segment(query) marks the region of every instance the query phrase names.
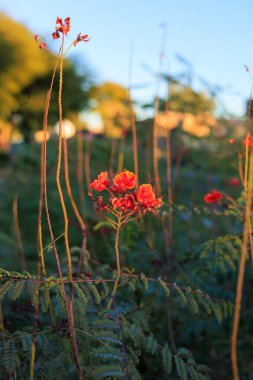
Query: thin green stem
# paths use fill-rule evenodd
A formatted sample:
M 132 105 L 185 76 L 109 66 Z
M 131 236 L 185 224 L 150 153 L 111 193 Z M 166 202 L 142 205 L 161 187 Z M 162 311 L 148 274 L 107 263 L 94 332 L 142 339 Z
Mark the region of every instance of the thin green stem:
M 112 302 L 115 296 L 118 285 L 119 280 L 121 275 L 120 256 L 119 249 L 119 237 L 121 225 L 121 213 L 118 218 L 117 228 L 116 232 L 115 243 L 115 251 L 117 270 L 117 274 L 114 285 L 113 291 L 107 306 L 107 309 L 110 309 Z

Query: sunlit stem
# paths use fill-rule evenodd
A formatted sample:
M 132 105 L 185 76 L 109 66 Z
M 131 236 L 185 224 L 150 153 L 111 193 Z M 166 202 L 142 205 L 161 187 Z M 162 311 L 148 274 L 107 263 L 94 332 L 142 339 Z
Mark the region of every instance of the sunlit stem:
M 74 44 L 74 40 L 65 51 L 63 54 L 63 57 L 65 57 L 68 52 L 72 47 Z
M 108 309 L 110 309 L 112 303 L 115 296 L 118 285 L 119 280 L 121 275 L 120 256 L 119 249 L 119 237 L 121 225 L 121 212 L 118 217 L 118 221 L 117 225 L 115 241 L 115 251 L 117 270 L 117 275 L 114 284 L 114 286 L 111 297 L 108 303 L 107 308 Z
M 231 348 L 231 357 L 233 373 L 233 379 L 238 380 L 240 379 L 239 375 L 237 353 L 237 344 L 240 315 L 242 296 L 244 277 L 245 267 L 247 256 L 247 252 L 249 237 L 250 232 L 251 234 L 251 223 L 250 221 L 252 204 L 253 184 L 253 151 L 252 147 L 250 151 L 249 164 L 249 169 L 246 198 L 245 213 L 245 222 L 244 226 L 242 246 L 238 277 L 237 284 L 236 297 L 234 318 L 233 323 L 232 337 Z
M 69 233 L 68 222 L 68 217 L 65 203 L 60 180 L 62 153 L 63 131 L 62 108 L 62 98 L 63 76 L 63 55 L 64 37 L 63 35 L 61 49 L 60 68 L 59 91 L 58 97 L 59 117 L 59 127 L 58 150 L 58 157 L 56 175 L 56 181 L 64 219 L 64 234 L 68 265 L 69 289 L 70 294 L 69 301 L 69 311 L 68 320 L 72 349 L 79 380 L 83 380 L 83 376 L 80 361 L 77 344 L 75 327 L 73 311 L 73 292 L 72 279 L 73 281 L 72 272 L 72 265 L 68 234 Z

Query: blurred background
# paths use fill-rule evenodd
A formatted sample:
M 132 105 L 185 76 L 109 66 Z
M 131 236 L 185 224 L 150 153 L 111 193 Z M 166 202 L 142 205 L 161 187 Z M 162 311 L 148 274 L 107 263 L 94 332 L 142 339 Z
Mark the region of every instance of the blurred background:
M 121 4 L 113 0 L 106 3 L 96 1 L 88 4 L 78 1 L 71 3 L 64 1 L 59 5 L 48 1 L 27 1 L 23 4 L 14 0 L 6 1 L 0 0 L 1 21 L 0 32 L 0 79 L 1 83 L 0 98 L 0 144 L 2 152 L 9 147 L 9 139 L 13 142 L 24 140 L 39 139 L 41 135 L 33 133 L 40 130 L 46 90 L 52 70 L 54 59 L 47 52 L 39 50 L 32 35 L 41 34 L 51 49 L 57 53 L 59 46 L 58 41 L 52 40 L 56 17 L 71 17 L 71 30 L 65 42 L 70 44 L 79 32 L 90 35 L 91 40 L 87 43 L 80 44 L 70 50 L 67 56 L 65 78 L 65 93 L 64 102 L 65 116 L 78 128 L 117 137 L 121 135 L 119 129 L 127 128 L 128 111 L 126 106 L 129 86 L 135 103 L 135 110 L 138 121 L 150 118 L 154 112 L 155 96 L 165 100 L 169 91 L 170 111 L 189 114 L 186 118 L 184 129 L 199 136 L 205 136 L 213 132 L 220 136 L 227 133 L 227 120 L 240 136 L 241 120 L 246 114 L 246 101 L 250 95 L 252 81 L 250 71 L 252 60 L 252 55 L 247 36 L 252 35 L 250 16 L 253 6 L 250 1 L 230 1 L 206 3 L 196 0 L 190 2 L 182 1 L 131 1 Z M 52 130 L 57 121 L 57 111 L 53 104 L 49 122 Z M 175 114 L 174 117 L 182 122 L 182 115 Z M 191 115 L 199 115 L 197 119 Z

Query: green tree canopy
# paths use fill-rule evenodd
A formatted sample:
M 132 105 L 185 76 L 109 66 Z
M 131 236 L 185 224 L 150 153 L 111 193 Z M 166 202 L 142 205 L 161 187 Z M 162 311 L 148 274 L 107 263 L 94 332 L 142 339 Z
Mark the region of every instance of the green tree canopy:
M 9 117 L 10 114 L 18 108 L 18 103 L 17 96 L 23 88 L 31 83 L 37 77 L 46 74 L 50 68 L 50 59 L 47 54 L 42 54 L 38 47 L 34 42 L 33 35 L 21 24 L 13 20 L 4 13 L 0 13 L 0 117 L 4 119 Z
M 120 85 L 115 83 L 107 82 L 99 86 L 94 87 L 91 93 L 92 100 L 95 100 L 95 110 L 100 113 L 104 123 L 105 133 L 108 137 L 118 138 L 121 137 L 123 129 L 128 129 L 130 126 L 129 98 L 127 89 Z
M 19 120 L 18 127 L 28 141 L 32 132 L 41 128 L 46 95 L 50 85 L 53 69 L 56 61 L 55 57 L 51 56 L 47 51 L 41 50 L 35 42 L 33 34 L 27 30 L 24 26 L 14 21 L 6 15 L 2 13 L 0 15 L 0 56 L 4 58 L 0 60 L 0 119 L 7 120 L 14 114 L 19 116 Z M 83 66 L 81 71 L 76 64 L 65 58 L 64 64 L 63 107 L 63 116 L 76 121 L 78 113 L 86 107 L 88 102 L 89 90 L 91 82 L 91 76 L 88 70 Z M 58 119 L 58 99 L 57 101 L 58 73 L 55 80 L 50 106 L 49 119 L 49 123 L 56 123 Z
M 31 83 L 22 89 L 18 96 L 18 104 L 17 113 L 21 116 L 19 126 L 19 128 L 28 141 L 29 140 L 31 132 L 40 129 L 42 125 L 42 120 L 45 104 L 45 100 L 47 91 L 51 81 L 52 73 L 51 71 L 39 77 L 38 77 Z M 63 117 L 76 121 L 78 118 L 78 113 L 87 107 L 88 103 L 90 79 L 89 74 L 79 74 L 76 65 L 65 59 L 64 68 L 64 78 L 62 102 L 63 108 Z M 58 118 L 58 73 L 56 76 L 51 98 L 49 114 L 48 120 L 49 124 L 53 124 L 57 122 Z
M 173 84 L 170 89 L 169 106 L 170 110 L 175 111 L 186 113 L 191 113 L 195 115 L 202 113 L 214 113 L 215 104 L 213 99 L 209 97 L 206 93 L 202 92 L 198 92 L 191 88 L 187 86 L 183 86 L 179 84 Z

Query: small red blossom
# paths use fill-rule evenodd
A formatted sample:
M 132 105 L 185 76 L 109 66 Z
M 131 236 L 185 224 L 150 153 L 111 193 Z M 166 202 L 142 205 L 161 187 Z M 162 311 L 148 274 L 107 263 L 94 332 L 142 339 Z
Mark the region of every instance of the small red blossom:
M 109 210 L 109 206 L 106 204 L 104 204 L 102 196 L 98 196 L 98 198 L 96 200 L 97 205 L 96 210 L 99 212 L 104 211 L 108 212 Z
M 132 194 L 127 194 L 122 198 L 114 198 L 110 199 L 111 202 L 114 209 L 119 209 L 123 212 L 130 211 L 137 211 L 137 206 L 134 195 Z
M 60 35 L 58 31 L 54 31 L 56 32 L 52 33 L 53 39 L 57 39 L 60 38 Z
M 232 186 L 238 186 L 240 183 L 239 179 L 234 177 L 235 178 L 231 178 L 230 183 Z
M 47 45 L 44 38 L 43 37 L 39 35 L 35 35 L 34 38 L 36 42 L 37 42 L 40 49 L 44 49 Z
M 60 18 L 57 16 L 56 20 L 56 24 L 58 24 L 62 25 L 62 18 Z
M 215 190 L 213 190 L 209 193 L 206 194 L 204 198 L 205 203 L 209 204 L 213 204 L 217 203 L 219 204 L 222 197 L 222 193 L 214 189 Z
M 235 142 L 235 139 L 229 139 L 229 143 L 232 144 L 236 143 Z
M 114 191 L 122 193 L 126 192 L 126 191 L 134 188 L 135 187 L 136 179 L 136 175 L 133 173 L 127 170 L 124 171 L 116 175 L 115 176 L 113 180 L 113 186 L 110 188 Z
M 105 172 L 101 172 L 98 176 L 99 177 L 90 184 L 90 188 L 97 191 L 102 191 L 107 188 L 109 184 L 108 174 L 105 170 Z
M 243 141 L 243 143 L 244 145 L 249 147 L 253 147 L 253 136 L 248 135 L 248 136 L 245 137 Z
M 81 31 L 77 36 L 77 37 L 73 44 L 74 44 L 75 47 L 79 42 L 83 41 L 84 42 L 88 42 L 90 39 L 88 35 L 87 34 L 83 35 L 81 35 Z
M 160 198 L 156 198 L 155 192 L 150 184 L 142 184 L 144 185 L 140 185 L 136 193 L 136 198 L 139 203 L 144 207 L 151 211 L 162 206 L 162 199 Z
M 70 30 L 70 17 L 65 18 L 64 23 L 62 19 L 63 18 L 57 17 L 56 22 L 55 31 L 56 32 L 52 33 L 53 39 L 58 39 L 60 36 L 59 32 L 65 35 L 67 35 Z

